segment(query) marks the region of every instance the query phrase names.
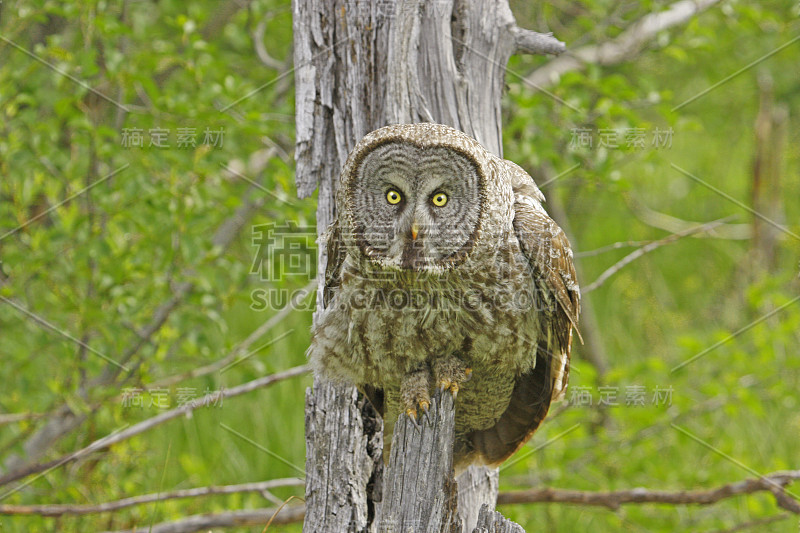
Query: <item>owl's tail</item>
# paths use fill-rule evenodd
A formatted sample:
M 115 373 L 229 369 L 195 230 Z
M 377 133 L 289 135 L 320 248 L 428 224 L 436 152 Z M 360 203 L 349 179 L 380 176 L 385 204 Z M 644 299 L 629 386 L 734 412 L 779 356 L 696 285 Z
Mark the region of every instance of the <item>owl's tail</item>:
M 537 346 L 537 363 L 534 369 L 518 377 L 508 406 L 494 426 L 483 430 L 476 430 L 470 433 L 461 449 L 454 450 L 454 466 L 459 470 L 471 464 L 484 464 L 490 466 L 497 466 L 516 452 L 534 433 L 546 416 L 550 406 L 552 395 L 551 365 L 547 364 L 552 357 L 543 342 Z

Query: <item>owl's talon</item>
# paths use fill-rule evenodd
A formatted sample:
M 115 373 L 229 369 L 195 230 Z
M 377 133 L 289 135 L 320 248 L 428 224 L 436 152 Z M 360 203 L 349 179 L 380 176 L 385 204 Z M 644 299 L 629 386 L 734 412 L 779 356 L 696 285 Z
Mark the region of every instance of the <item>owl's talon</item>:
M 418 422 L 417 417 L 417 413 L 416 409 L 411 409 L 411 408 L 406 410 L 406 413 L 412 423 L 417 429 L 421 429 L 420 423 Z
M 421 410 L 423 415 L 427 413 L 430 407 L 430 389 L 431 379 L 429 369 L 426 367 L 422 369 L 408 374 L 403 378 L 400 388 L 402 403 L 406 413 L 417 428 L 419 428 L 418 417 Z
M 450 356 L 435 360 L 433 364 L 433 371 L 437 381 L 439 392 L 442 393 L 446 390 L 450 391 L 454 399 L 456 398 L 460 389 L 462 384 L 470 380 L 472 376 L 472 369 L 468 367 L 458 358 L 454 356 Z
M 427 420 L 429 424 L 432 424 L 432 421 L 430 419 L 430 413 L 429 411 L 424 411 L 422 414 L 421 418 L 420 416 L 420 423 L 423 423 Z

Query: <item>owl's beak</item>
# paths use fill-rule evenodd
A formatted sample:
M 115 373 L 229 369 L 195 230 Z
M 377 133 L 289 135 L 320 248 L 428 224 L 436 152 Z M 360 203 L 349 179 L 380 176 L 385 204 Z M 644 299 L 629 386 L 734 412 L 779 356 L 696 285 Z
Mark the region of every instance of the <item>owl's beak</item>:
M 418 226 L 416 221 L 414 221 L 411 227 L 411 232 L 412 240 L 416 240 L 418 235 Z

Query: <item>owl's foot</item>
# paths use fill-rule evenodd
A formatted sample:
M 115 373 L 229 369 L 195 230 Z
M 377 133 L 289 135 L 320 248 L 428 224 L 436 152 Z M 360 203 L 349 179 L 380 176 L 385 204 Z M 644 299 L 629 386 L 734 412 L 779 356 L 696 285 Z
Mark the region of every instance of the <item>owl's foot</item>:
M 460 388 L 460 384 L 468 381 L 471 377 L 472 370 L 458 358 L 454 356 L 436 359 L 433 364 L 433 372 L 438 389 L 441 391 L 449 390 L 455 399 Z
M 427 414 L 431 401 L 429 392 L 430 388 L 431 376 L 429 369 L 426 368 L 413 372 L 405 376 L 400 385 L 400 393 L 403 406 L 406 414 L 416 423 L 418 413 L 418 409 Z

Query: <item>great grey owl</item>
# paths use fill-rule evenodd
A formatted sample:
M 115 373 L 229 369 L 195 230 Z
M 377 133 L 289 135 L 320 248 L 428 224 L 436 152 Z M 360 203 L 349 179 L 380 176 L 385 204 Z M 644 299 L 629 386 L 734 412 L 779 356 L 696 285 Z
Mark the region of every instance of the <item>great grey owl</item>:
M 415 418 L 428 408 L 434 388 L 450 390 L 455 397 L 454 465 L 458 470 L 470 464 L 497 465 L 516 451 L 542 423 L 552 401 L 563 395 L 567 383 L 573 327 L 577 331 L 580 297 L 570 246 L 565 234 L 540 205 L 544 198 L 532 179 L 520 166 L 491 154 L 467 134 L 441 124 L 421 123 L 387 126 L 369 133 L 355 146 L 344 165 L 337 194 L 337 217 L 326 233 L 328 259 L 323 297 L 324 307 L 315 327 L 308 355 L 318 375 L 359 386 L 384 416 L 387 444 L 394 424 L 402 413 Z

